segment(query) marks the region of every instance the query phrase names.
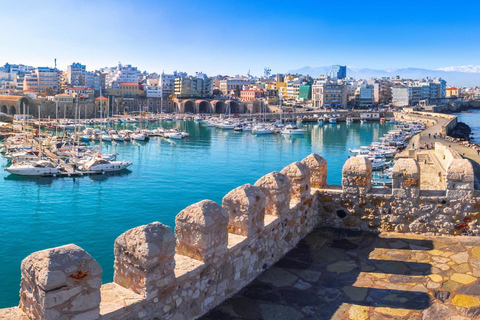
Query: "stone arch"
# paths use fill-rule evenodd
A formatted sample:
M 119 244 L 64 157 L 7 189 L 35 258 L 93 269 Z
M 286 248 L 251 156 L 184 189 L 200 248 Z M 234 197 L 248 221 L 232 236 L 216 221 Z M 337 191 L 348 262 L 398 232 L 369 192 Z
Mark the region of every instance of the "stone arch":
M 198 108 L 197 107 L 198 113 L 211 113 L 212 106 L 211 105 L 208 101 L 202 100 L 197 100 L 197 104 Z
M 226 106 L 225 108 L 225 103 L 222 101 L 215 100 L 211 102 L 214 113 L 219 114 L 223 114 L 225 112 Z
M 181 107 L 181 111 L 180 109 L 181 113 L 186 113 L 190 112 L 191 113 L 195 113 L 196 111 L 196 106 L 195 101 L 191 100 L 186 100 L 181 103 L 182 109 Z
M 229 113 L 233 114 L 237 113 L 243 113 L 243 109 L 241 104 L 235 101 L 231 100 L 227 101 L 227 108 L 226 112 Z M 229 111 L 228 109 L 228 105 L 230 109 Z
M 1 108 L 0 112 L 7 114 L 8 114 L 8 110 L 6 105 L 3 105 Z
M 8 110 L 8 114 L 10 115 L 14 115 L 16 114 L 16 110 L 15 106 L 11 105 Z

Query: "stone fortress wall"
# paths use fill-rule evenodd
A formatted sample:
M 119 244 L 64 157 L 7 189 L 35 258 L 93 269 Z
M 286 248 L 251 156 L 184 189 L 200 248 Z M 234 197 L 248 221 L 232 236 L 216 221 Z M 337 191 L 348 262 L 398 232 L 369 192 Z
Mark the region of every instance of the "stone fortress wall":
M 473 189 L 473 169 L 468 160 L 448 156 L 446 190 L 437 191 L 419 190 L 420 169 L 415 159 L 400 159 L 394 164 L 393 189 L 371 188 L 372 165 L 369 160 L 361 157 L 352 157 L 343 165 L 342 186 L 326 185 L 327 163 L 322 157 L 312 154 L 301 161 L 290 164 L 280 172 L 272 172 L 262 177 L 253 185 L 247 184 L 234 189 L 224 197 L 221 205 L 209 200 L 203 200 L 184 209 L 176 217 L 175 235 L 168 226 L 156 222 L 128 230 L 117 238 L 114 245 L 115 260 L 113 282 L 101 285 L 102 270 L 96 261 L 80 247 L 72 244 L 33 253 L 22 261 L 22 274 L 19 307 L 0 309 L 0 318 L 15 319 L 192 319 L 199 317 L 237 292 L 277 261 L 318 225 L 378 232 L 410 232 L 440 235 L 480 235 L 480 194 Z

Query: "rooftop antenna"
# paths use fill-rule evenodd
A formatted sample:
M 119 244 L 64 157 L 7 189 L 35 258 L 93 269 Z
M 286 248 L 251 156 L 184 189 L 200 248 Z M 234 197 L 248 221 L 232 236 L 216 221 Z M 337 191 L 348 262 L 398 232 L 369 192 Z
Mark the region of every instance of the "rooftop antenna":
M 271 68 L 267 67 L 265 67 L 264 70 L 264 74 L 265 78 L 268 78 L 270 76 L 271 72 Z
M 56 58 L 54 59 L 55 69 L 57 69 L 57 59 Z

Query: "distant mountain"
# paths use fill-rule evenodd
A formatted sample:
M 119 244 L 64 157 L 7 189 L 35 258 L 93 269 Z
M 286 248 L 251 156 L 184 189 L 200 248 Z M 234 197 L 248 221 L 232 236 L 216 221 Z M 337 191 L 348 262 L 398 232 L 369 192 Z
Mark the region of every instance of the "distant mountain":
M 463 66 L 457 66 L 445 67 L 437 69 L 438 70 L 447 71 L 451 72 L 452 71 L 456 72 L 475 73 L 480 73 L 480 65 L 467 65 Z
M 440 68 L 443 70 L 433 70 L 418 68 L 411 68 L 389 69 L 383 70 L 363 68 L 347 67 L 347 76 L 359 79 L 368 79 L 374 77 L 393 77 L 398 76 L 409 79 L 419 79 L 427 77 L 436 78 L 434 77 L 441 78 L 447 81 L 447 86 L 480 86 L 480 66 L 463 66 L 459 67 L 452 67 Z M 311 76 L 315 77 L 328 74 L 331 68 L 330 66 L 318 67 L 311 67 L 308 66 L 286 72 L 292 74 L 298 73 L 301 74 L 308 74 Z M 474 72 L 475 68 L 478 68 L 478 72 Z

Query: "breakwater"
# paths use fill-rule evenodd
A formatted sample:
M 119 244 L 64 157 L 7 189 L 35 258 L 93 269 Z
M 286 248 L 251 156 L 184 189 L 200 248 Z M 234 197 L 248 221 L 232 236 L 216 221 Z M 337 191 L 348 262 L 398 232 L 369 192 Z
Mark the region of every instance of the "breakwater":
M 58 319 L 62 316 L 71 319 L 150 319 L 155 317 L 165 319 L 192 319 L 200 316 L 238 291 L 279 259 L 316 226 L 329 226 L 376 232 L 411 232 L 436 235 L 479 235 L 480 196 L 473 186 L 473 168 L 467 160 L 459 158 L 446 147 L 443 151 L 447 162 L 445 191 L 419 190 L 420 169 L 415 159 L 401 159 L 396 162 L 393 171 L 393 189 L 378 189 L 371 186 L 372 165 L 368 159 L 353 156 L 342 167 L 342 186 L 326 185 L 327 163 L 322 157 L 313 154 L 276 172 L 265 175 L 253 185 L 244 185 L 229 192 L 223 199 L 221 205 L 209 200 L 201 201 L 185 208 L 176 217 L 175 237 L 168 226 L 155 222 L 128 230 L 117 238 L 114 245 L 115 258 L 113 282 L 101 285 L 101 268 L 91 256 L 78 246 L 69 245 L 33 253 L 22 262 L 22 275 L 19 307 L 0 310 L 0 316 L 16 319 L 21 315 L 33 319 Z

